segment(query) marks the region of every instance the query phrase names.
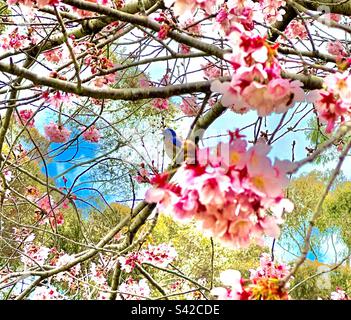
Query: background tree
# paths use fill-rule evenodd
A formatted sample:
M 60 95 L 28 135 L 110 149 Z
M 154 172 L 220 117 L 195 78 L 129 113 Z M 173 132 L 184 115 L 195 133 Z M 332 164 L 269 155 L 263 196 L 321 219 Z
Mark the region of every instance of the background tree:
M 351 114 L 349 42 L 351 7 L 348 1 L 252 1 L 146 0 L 140 1 L 28 0 L 8 0 L 0 9 L 0 292 L 3 299 L 163 299 L 261 299 L 318 298 L 347 299 L 350 288 L 347 278 L 350 244 L 348 200 L 349 196 L 348 165 L 350 147 Z M 321 266 L 317 258 L 330 242 L 334 260 Z M 332 279 L 329 288 L 317 285 L 327 273 Z M 284 262 L 283 250 L 293 255 Z M 323 164 L 323 173 L 311 170 Z M 319 288 L 310 291 L 312 284 Z

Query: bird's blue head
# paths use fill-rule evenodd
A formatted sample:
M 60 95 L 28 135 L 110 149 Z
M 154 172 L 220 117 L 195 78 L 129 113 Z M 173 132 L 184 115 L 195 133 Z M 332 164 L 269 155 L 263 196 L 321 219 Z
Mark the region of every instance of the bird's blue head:
M 174 145 L 178 147 L 181 146 L 181 141 L 177 138 L 177 134 L 176 133 L 173 129 L 169 128 L 167 128 L 163 130 L 163 135 L 165 139 L 165 143 L 169 143 L 170 142 Z
M 175 131 L 174 130 L 170 128 L 167 128 L 163 130 L 163 135 L 166 137 L 173 137 L 173 138 L 177 136 Z

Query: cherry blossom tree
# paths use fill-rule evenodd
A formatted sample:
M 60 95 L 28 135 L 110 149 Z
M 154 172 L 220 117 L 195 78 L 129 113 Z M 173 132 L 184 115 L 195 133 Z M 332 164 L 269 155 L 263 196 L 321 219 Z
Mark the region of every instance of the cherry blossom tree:
M 349 156 L 351 121 L 350 30 L 351 3 L 340 0 L 299 1 L 243 0 L 8 0 L 2 1 L 0 23 L 0 93 L 1 97 L 0 162 L 0 297 L 4 299 L 170 299 L 174 298 L 201 299 L 266 300 L 291 299 L 291 284 L 308 258 L 316 225 L 323 218 L 324 204 Z M 287 219 L 301 223 L 295 209 L 305 203 L 288 193 L 291 182 L 297 174 L 310 170 L 327 152 L 332 152 L 332 171 L 314 199 L 314 206 L 303 218 L 304 231 L 297 255 L 290 261 L 277 261 L 276 247 Z M 194 277 L 181 268 L 186 266 L 171 241 L 163 243 L 152 242 L 155 229 L 164 215 L 188 225 L 196 223 L 201 231 L 211 242 L 211 256 L 206 277 Z M 265 249 L 256 258 L 257 264 L 245 273 L 234 270 L 214 270 L 217 245 L 234 250 L 245 250 L 257 245 Z M 330 289 L 330 299 L 349 300 L 349 288 Z M 349 250 L 346 256 L 341 253 L 334 266 L 310 278 L 336 270 L 350 259 Z

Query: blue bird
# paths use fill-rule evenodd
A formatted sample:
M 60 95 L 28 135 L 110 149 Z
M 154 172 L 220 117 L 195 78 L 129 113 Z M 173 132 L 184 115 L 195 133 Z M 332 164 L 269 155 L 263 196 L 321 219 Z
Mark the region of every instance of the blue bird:
M 164 146 L 165 152 L 170 159 L 172 159 L 178 154 L 181 149 L 183 144 L 181 140 L 178 138 L 176 133 L 173 129 L 167 128 L 163 130 L 164 144 Z M 179 159 L 181 159 L 184 157 L 182 156 L 183 157 Z

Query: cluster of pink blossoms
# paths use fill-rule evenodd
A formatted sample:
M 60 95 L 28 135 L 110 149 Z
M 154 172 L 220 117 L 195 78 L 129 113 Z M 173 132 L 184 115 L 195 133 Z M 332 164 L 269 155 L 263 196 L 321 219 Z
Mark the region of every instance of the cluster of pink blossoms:
M 345 49 L 343 45 L 340 41 L 331 41 L 327 43 L 327 50 L 329 54 L 334 55 L 338 57 L 345 57 L 347 54 Z
M 251 1 L 234 0 L 226 2 L 222 5 L 217 14 L 214 26 L 215 30 L 218 30 L 218 26 L 224 35 L 229 36 L 233 31 L 237 31 L 239 27 L 240 28 L 244 27 L 245 30 L 252 30 L 254 26 L 253 19 L 257 18 L 258 10 L 258 5 Z
M 101 137 L 101 135 L 98 129 L 93 125 L 86 129 L 85 127 L 81 129 L 84 130 L 85 130 L 82 135 L 85 140 L 95 143 L 98 143 Z
M 87 53 L 88 51 L 89 55 L 83 62 L 90 68 L 91 74 L 95 76 L 93 82 L 95 86 L 99 87 L 103 87 L 115 82 L 116 80 L 117 72 L 110 72 L 109 70 L 115 67 L 114 63 L 104 55 L 103 50 L 97 49 L 94 45 L 90 43 L 86 43 Z M 98 76 L 100 72 L 104 72 L 107 74 L 100 76 Z
M 330 14 L 326 14 L 325 18 L 338 23 L 338 21 L 339 23 L 342 17 L 341 15 L 333 13 L 328 13 Z
M 43 54 L 45 58 L 48 62 L 57 63 L 58 63 L 62 60 L 63 56 L 63 50 L 60 48 L 55 48 L 57 49 L 53 49 L 45 51 Z
M 283 223 L 282 216 L 284 210 L 290 213 L 293 209 L 293 205 L 289 200 L 284 198 L 284 189 L 288 184 L 287 172 L 293 167 L 289 161 L 276 160 L 273 165 L 267 155 L 272 147 L 261 141 L 247 150 L 247 144 L 237 132 L 232 134 L 229 143 L 221 143 L 215 148 L 208 148 L 197 151 L 197 161 L 196 165 L 184 164 L 177 174 L 177 183 L 168 182 L 168 173 L 157 175 L 151 179 L 152 188 L 147 191 L 145 197 L 146 201 L 150 203 L 157 203 L 160 210 L 170 213 L 180 219 L 189 219 L 194 218 L 200 222 L 204 231 L 235 247 L 246 246 L 252 242 L 263 243 L 263 236 L 278 237 L 280 232 L 279 224 Z
M 51 142 L 59 143 L 63 143 L 67 142 L 70 136 L 71 132 L 71 131 L 61 125 L 52 122 L 45 126 L 44 127 L 44 131 L 46 136 L 49 140 Z
M 32 234 L 23 240 L 23 249 L 24 255 L 21 255 L 21 261 L 26 267 L 43 266 L 46 260 L 47 260 L 50 253 L 50 249 L 44 246 L 39 246 L 33 243 L 35 236 Z
M 291 39 L 294 38 L 299 38 L 302 40 L 306 39 L 308 34 L 305 25 L 299 20 L 293 20 L 288 26 L 285 32 L 286 36 Z
M 151 291 L 147 282 L 145 279 L 137 280 L 131 279 L 133 278 L 129 278 L 119 286 L 118 291 L 120 292 L 117 298 L 119 299 L 128 300 L 144 300 L 144 298 L 149 297 L 151 293 Z
M 76 279 L 79 275 L 81 270 L 81 264 L 77 264 L 65 272 L 58 273 L 55 277 L 55 280 L 61 283 L 64 282 L 68 283 L 69 288 L 74 289 L 74 288 L 76 284 Z M 63 252 L 59 253 L 55 250 L 55 255 L 53 259 L 51 259 L 50 264 L 55 266 L 57 268 L 66 265 L 74 260 L 74 256 L 69 255 Z
M 152 105 L 154 108 L 162 111 L 163 110 L 167 110 L 169 108 L 169 104 L 167 99 L 159 98 L 155 98 L 157 99 L 153 99 L 152 104 Z
M 6 51 L 11 50 L 17 50 L 23 48 L 27 46 L 32 42 L 29 41 L 29 37 L 27 34 L 23 33 L 22 29 L 20 29 L 16 27 L 12 30 L 6 32 L 0 36 L 0 47 Z
M 224 106 L 232 108 L 235 112 L 244 113 L 251 109 L 255 109 L 260 116 L 267 116 L 273 112 L 280 113 L 286 112 L 291 105 L 296 101 L 303 101 L 305 97 L 301 82 L 288 80 L 281 77 L 281 66 L 276 58 L 277 50 L 277 45 L 271 46 L 267 44 L 264 37 L 250 35 L 242 30 L 242 32 L 232 32 L 230 36 L 230 41 L 234 53 L 224 56 L 232 66 L 235 72 L 233 73 L 231 82 L 227 82 L 221 83 L 218 79 L 212 83 L 211 90 L 222 94 L 221 102 Z
M 62 105 L 60 104 L 67 104 L 71 102 L 72 94 L 58 91 L 53 92 L 45 91 L 42 94 L 42 98 L 46 101 L 48 102 L 55 107 L 58 108 Z
M 286 289 L 288 285 L 284 288 L 281 287 L 280 282 L 289 272 L 289 267 L 284 264 L 276 264 L 273 262 L 268 254 L 262 254 L 260 261 L 260 267 L 255 270 L 250 270 L 250 279 L 243 279 L 239 271 L 235 270 L 227 270 L 221 273 L 220 278 L 221 281 L 225 287 L 219 287 L 215 288 L 210 292 L 215 296 L 220 300 L 288 300 L 288 294 Z
M 46 6 L 54 6 L 60 4 L 61 0 L 7 0 L 7 4 L 11 6 L 17 4 L 21 4 L 28 7 L 37 7 L 40 9 Z M 88 17 L 93 15 L 95 14 L 91 11 L 83 10 L 73 7 L 73 11 L 74 11 L 79 15 L 82 17 Z M 103 5 L 108 5 L 110 1 L 106 0 L 87 0 L 87 1 Z M 116 0 L 114 3 L 117 8 L 121 8 L 124 4 L 124 0 Z
M 281 21 L 283 20 L 283 16 L 285 13 L 284 7 L 286 6 L 286 1 L 282 0 L 261 0 L 259 1 L 260 5 L 260 9 L 261 9 L 264 16 L 265 21 L 271 24 L 277 21 Z
M 331 295 L 331 300 L 351 300 L 351 298 L 347 295 L 345 291 L 339 288 L 336 288 L 336 291 L 332 292 Z
M 17 119 L 18 123 L 21 125 L 25 125 L 28 127 L 33 127 L 35 121 L 33 115 L 34 117 L 34 111 L 30 109 L 24 109 L 19 111 L 19 116 Z
M 37 219 L 40 225 L 41 224 L 50 223 L 51 226 L 54 227 L 60 226 L 64 224 L 64 217 L 62 211 L 60 211 L 58 205 L 57 205 L 52 197 L 46 194 L 37 200 L 37 205 L 42 209 L 36 211 Z
M 109 288 L 106 277 L 106 270 L 105 270 L 99 265 L 97 266 L 93 261 L 90 265 L 90 267 L 89 280 L 98 285 L 100 289 L 97 298 L 97 300 L 107 300 L 109 295 L 108 290 L 110 289 Z
M 188 116 L 196 116 L 199 111 L 200 107 L 197 102 L 195 96 L 189 96 L 191 97 L 187 97 L 183 98 L 181 105 L 180 103 L 180 108 L 185 115 Z
M 201 25 L 200 23 L 196 23 L 194 19 L 192 18 L 190 18 L 180 25 L 181 28 L 194 35 L 201 35 Z
M 206 64 L 201 66 L 203 69 L 203 73 L 204 71 L 205 78 L 209 79 L 213 79 L 217 78 L 221 76 L 221 69 L 214 64 L 210 62 L 209 62 Z
M 338 73 L 329 75 L 325 78 L 324 83 L 327 89 L 318 91 L 318 95 L 315 99 L 315 107 L 319 117 L 322 122 L 327 124 L 326 131 L 328 133 L 332 132 L 336 124 L 341 124 L 345 121 L 349 120 L 351 115 L 351 93 L 350 89 L 351 85 L 351 75 L 347 72 L 342 73 Z
M 264 21 L 271 24 L 277 21 L 281 21 L 285 12 L 284 8 L 286 5 L 286 1 L 282 0 L 260 0 L 256 3 L 250 0 L 231 0 L 227 1 L 221 0 L 165 0 L 166 7 L 170 7 L 174 4 L 173 10 L 176 15 L 182 15 L 187 12 L 193 12 L 197 9 L 203 9 L 207 14 L 211 14 L 217 12 L 217 16 L 223 16 L 227 13 L 231 15 L 230 19 L 235 19 L 240 23 L 249 25 L 252 24 L 252 16 L 255 10 L 258 13 L 263 14 Z M 216 10 L 220 5 L 221 7 L 220 11 Z M 247 20 L 245 22 L 245 16 Z
M 175 249 L 167 244 L 161 244 L 157 246 L 149 245 L 147 248 L 135 253 L 134 252 L 130 253 L 126 256 L 122 256 L 117 259 L 121 265 L 121 269 L 128 273 L 133 271 L 136 263 L 140 264 L 145 263 L 149 263 L 158 266 L 163 267 L 167 267 L 171 263 L 177 258 L 177 253 Z
M 195 20 L 192 18 L 185 21 L 185 22 L 180 24 L 180 28 L 184 30 L 189 33 L 194 34 L 192 35 L 197 36 L 201 35 L 201 24 L 199 23 L 195 23 Z M 190 53 L 191 49 L 191 47 L 183 43 L 180 43 L 179 46 L 179 52 L 182 54 L 186 54 Z
M 154 19 L 158 22 L 161 23 L 161 26 L 159 31 L 158 32 L 157 38 L 160 40 L 165 40 L 168 36 L 168 34 L 171 29 L 169 22 L 167 18 L 162 11 L 161 14 L 157 17 Z
M 270 23 L 280 20 L 285 12 L 283 8 L 287 3 L 283 1 L 262 0 L 257 3 L 250 1 L 234 0 L 228 1 L 177 0 L 177 1 L 166 1 L 166 6 L 170 6 L 175 2 L 174 11 L 177 15 L 188 11 L 192 12 L 198 8 L 204 9 L 208 14 L 213 13 L 213 9 L 217 7 L 216 21 L 223 33 L 229 40 L 233 54 L 226 54 L 225 59 L 233 66 L 233 74 L 231 82 L 221 83 L 217 80 L 212 83 L 211 90 L 222 94 L 221 103 L 227 107 L 231 107 L 234 111 L 242 113 L 252 109 L 256 110 L 260 116 L 267 116 L 273 112 L 280 113 L 286 112 L 295 101 L 303 101 L 305 97 L 301 82 L 288 80 L 281 77 L 281 66 L 276 58 L 277 52 L 277 46 L 269 46 L 264 37 L 256 36 L 252 32 L 254 25 L 253 21 L 259 18 L 258 14 L 264 14 L 264 19 Z M 299 36 L 304 37 L 303 30 L 299 28 Z M 292 30 L 302 27 L 295 22 L 297 26 Z
M 59 293 L 55 287 L 51 286 L 37 286 L 33 292 L 30 296 L 30 300 L 62 300 L 63 298 L 61 294 L 59 294 Z
M 145 165 L 146 164 L 142 163 L 140 165 L 141 168 L 137 171 L 137 175 L 133 177 L 138 183 L 148 183 L 150 182 L 149 175 L 150 175 L 148 171 L 147 169 L 146 171 Z

